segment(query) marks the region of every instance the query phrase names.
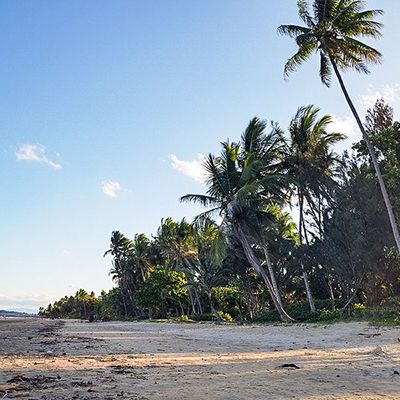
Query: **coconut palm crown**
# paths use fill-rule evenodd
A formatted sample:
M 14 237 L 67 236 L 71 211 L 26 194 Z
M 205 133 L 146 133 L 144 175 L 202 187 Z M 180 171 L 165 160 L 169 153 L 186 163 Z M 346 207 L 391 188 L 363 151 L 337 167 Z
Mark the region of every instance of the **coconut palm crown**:
M 287 61 L 284 71 L 286 77 L 316 52 L 320 57 L 320 77 L 325 86 L 330 86 L 332 67 L 337 67 L 342 70 L 354 69 L 359 72 L 369 73 L 367 65 L 370 63 L 375 64 L 381 62 L 382 56 L 380 52 L 357 39 L 361 37 L 366 38 L 377 38 L 381 36 L 382 24 L 373 19 L 377 16 L 382 15 L 383 11 L 379 9 L 365 10 L 365 1 L 359 0 L 315 0 L 312 7 L 304 0 L 298 0 L 298 13 L 305 26 L 291 25 L 281 25 L 277 32 L 295 39 L 298 49 L 296 53 Z

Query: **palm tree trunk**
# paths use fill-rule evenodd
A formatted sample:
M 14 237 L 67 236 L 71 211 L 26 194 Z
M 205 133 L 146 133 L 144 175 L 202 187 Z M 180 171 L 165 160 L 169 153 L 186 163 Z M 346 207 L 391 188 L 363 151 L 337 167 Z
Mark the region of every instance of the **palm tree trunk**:
M 278 301 L 282 306 L 282 302 L 281 298 L 276 279 L 273 268 L 268 249 L 266 245 L 264 245 L 263 248 L 264 254 L 272 285 L 274 289 Z
M 213 313 L 217 319 L 217 323 L 220 324 L 222 321 L 221 317 L 215 308 L 213 303 L 212 298 L 211 291 L 209 290 L 207 290 L 207 293 L 209 301 L 211 311 L 212 315 Z
M 336 307 L 335 306 L 335 298 L 333 288 L 332 282 L 330 278 L 331 277 L 328 277 L 328 281 L 329 295 L 331 300 L 332 310 L 333 311 L 335 311 Z
M 146 280 L 146 276 L 145 271 L 143 267 L 144 266 L 140 266 L 140 269 L 143 281 L 144 283 Z
M 294 321 L 286 312 L 283 307 L 279 302 L 273 287 L 265 271 L 260 264 L 255 255 L 246 236 L 243 231 L 239 224 L 236 229 L 238 239 L 242 245 L 244 251 L 247 259 L 250 264 L 256 272 L 264 281 L 266 285 L 276 309 L 277 310 L 282 321 L 290 322 Z
M 300 254 L 300 263 L 302 271 L 303 278 L 305 286 L 307 301 L 308 301 L 311 313 L 316 313 L 316 309 L 312 294 L 311 287 L 309 281 L 307 272 L 304 266 L 303 259 L 303 248 L 302 250 L 303 242 L 303 238 L 302 233 L 304 228 L 304 217 L 303 213 L 304 201 L 303 195 L 299 189 L 299 209 L 300 207 L 299 214 L 300 214 L 299 219 L 299 237 L 301 253 Z
M 192 310 L 192 314 L 195 315 L 197 314 L 195 307 L 195 304 L 192 292 L 190 287 L 188 287 L 189 298 L 190 300 Z
M 120 279 L 119 282 L 119 286 L 121 294 L 121 297 L 123 305 L 125 316 L 126 319 L 128 316 L 128 312 L 126 303 L 125 296 L 124 284 L 122 279 Z
M 200 314 L 201 315 L 203 314 L 203 310 L 201 302 L 199 297 L 197 288 L 194 289 L 195 295 L 195 296 L 198 307 Z
M 370 141 L 367 133 L 360 118 L 354 105 L 348 93 L 343 80 L 336 64 L 332 57 L 330 55 L 330 61 L 337 77 L 340 85 L 345 97 L 348 104 L 358 125 L 368 149 L 371 159 L 374 168 L 378 179 L 379 184 L 382 194 L 387 210 L 394 238 L 398 252 L 400 253 L 400 237 L 395 217 L 389 197 L 387 191 L 380 169 L 376 156 L 375 151 Z

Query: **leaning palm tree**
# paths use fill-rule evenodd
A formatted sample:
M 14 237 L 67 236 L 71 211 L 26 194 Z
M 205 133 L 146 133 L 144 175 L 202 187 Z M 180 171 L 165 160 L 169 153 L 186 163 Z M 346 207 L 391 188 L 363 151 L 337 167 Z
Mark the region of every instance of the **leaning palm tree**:
M 316 312 L 307 272 L 303 262 L 303 239 L 309 244 L 306 225 L 305 214 L 306 205 L 312 211 L 316 208 L 320 208 L 321 197 L 326 196 L 333 183 L 333 174 L 332 170 L 337 160 L 336 154 L 332 152 L 331 147 L 345 138 L 343 134 L 326 131 L 332 120 L 329 114 L 318 118 L 319 109 L 311 105 L 299 108 L 295 116 L 292 120 L 289 128 L 290 140 L 286 148 L 286 153 L 284 162 L 286 170 L 293 180 L 294 193 L 299 206 L 299 221 L 298 225 L 300 254 L 300 261 L 307 298 L 312 313 Z
M 264 269 L 256 255 L 255 249 L 260 242 L 261 235 L 260 230 L 261 222 L 266 205 L 282 199 L 283 194 L 283 178 L 277 170 L 277 157 L 282 141 L 280 131 L 275 127 L 269 135 L 265 133 L 266 123 L 254 117 L 242 138 L 241 144 L 227 142 L 222 144 L 223 149 L 220 156 L 209 155 L 204 164 L 205 169 L 208 177 L 207 181 L 208 189 L 206 195 L 196 194 L 189 194 L 181 198 L 182 201 L 191 201 L 212 208 L 196 217 L 199 223 L 218 213 L 222 219 L 222 225 L 235 239 L 242 247 L 246 257 L 251 266 L 264 282 L 281 319 L 285 321 L 292 320 L 283 308 L 269 276 Z
M 314 0 L 312 14 L 306 0 L 298 0 L 298 10 L 299 16 L 306 26 L 290 25 L 281 25 L 277 30 L 282 34 L 295 39 L 299 50 L 287 61 L 284 71 L 286 77 L 316 52 L 320 55 L 320 77 L 323 83 L 329 87 L 333 70 L 338 80 L 347 102 L 355 118 L 367 147 L 377 176 L 384 201 L 386 206 L 396 245 L 400 253 L 400 238 L 393 210 L 379 166 L 375 152 L 367 133 L 346 88 L 340 72 L 353 69 L 362 73 L 369 73 L 367 65 L 380 63 L 382 56 L 380 52 L 358 40 L 359 37 L 377 38 L 381 36 L 382 24 L 374 20 L 375 17 L 383 14 L 383 10 L 365 10 L 365 1 L 359 0 Z

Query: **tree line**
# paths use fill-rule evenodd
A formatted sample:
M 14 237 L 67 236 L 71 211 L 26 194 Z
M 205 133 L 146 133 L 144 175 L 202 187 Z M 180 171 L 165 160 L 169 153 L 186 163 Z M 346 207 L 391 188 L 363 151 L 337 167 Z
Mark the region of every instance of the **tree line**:
M 156 235 L 150 239 L 140 233 L 130 240 L 118 231 L 112 233 L 110 249 L 105 253 L 113 256 L 111 274 L 117 286 L 98 298 L 100 315 L 103 302 L 112 317 L 160 317 L 190 315 L 197 318 L 211 314 L 216 320 L 227 319 L 253 320 L 263 315 L 287 321 L 329 314 L 335 316 L 355 308 L 392 306 L 399 303 L 400 289 L 400 271 L 399 264 L 400 242 L 397 224 L 399 209 L 398 181 L 400 170 L 399 122 L 394 122 L 392 108 L 380 100 L 368 112 L 363 124 L 344 83 L 342 72 L 349 70 L 368 73 L 368 63 L 379 63 L 382 57 L 379 51 L 360 41 L 360 37 L 378 38 L 383 25 L 375 20 L 383 10 L 365 10 L 365 2 L 356 0 L 315 0 L 310 8 L 306 1 L 298 0 L 298 13 L 305 26 L 281 25 L 277 31 L 294 39 L 298 49 L 285 65 L 286 77 L 316 52 L 320 58 L 320 79 L 328 87 L 334 73 L 364 138 L 354 145 L 351 154 L 347 151 L 338 156 L 334 147 L 345 138 L 344 133 L 331 131 L 332 118 L 311 105 L 298 108 L 286 132 L 277 125 L 253 117 L 238 141 L 222 143 L 220 155 L 210 154 L 204 161 L 207 191 L 203 194 L 186 194 L 181 201 L 199 203 L 207 209 L 192 222 L 163 219 Z M 51 316 L 54 306 L 50 305 L 42 314 Z M 296 222 L 288 211 L 297 210 Z M 300 311 L 295 306 L 301 304 Z
M 362 304 L 368 307 L 394 307 L 400 296 L 400 276 L 399 259 L 386 210 L 365 142 L 361 140 L 353 146 L 353 154 L 336 154 L 334 148 L 345 136 L 330 130 L 331 116 L 321 114 L 317 107 L 307 106 L 299 109 L 290 124 L 286 134 L 275 123 L 269 124 L 257 118 L 252 119 L 238 142 L 222 142 L 220 155 L 210 154 L 205 161 L 207 193 L 184 195 L 181 201 L 195 201 L 208 208 L 192 222 L 163 219 L 155 235 L 150 238 L 141 233 L 130 239 L 117 230 L 112 233 L 110 247 L 105 254 L 113 259 L 110 274 L 117 287 L 97 297 L 80 290 L 75 297 L 66 297 L 41 311 L 43 315 L 58 317 L 86 317 L 96 315 L 101 319 L 130 318 L 159 318 L 189 316 L 194 319 L 237 320 L 254 320 L 265 315 L 272 319 L 308 319 L 321 315 L 340 316 L 345 308 L 352 309 L 352 304 Z M 365 126 L 377 152 L 380 166 L 397 216 L 400 210 L 398 181 L 400 172 L 400 122 L 393 122 L 393 110 L 380 99 L 367 115 Z M 295 213 L 299 220 L 292 220 Z

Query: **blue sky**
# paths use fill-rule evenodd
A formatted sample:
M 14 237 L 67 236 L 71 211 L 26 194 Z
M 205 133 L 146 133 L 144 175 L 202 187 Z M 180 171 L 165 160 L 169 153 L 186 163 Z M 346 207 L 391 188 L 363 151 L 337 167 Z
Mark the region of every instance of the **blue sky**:
M 221 140 L 238 138 L 249 119 L 255 116 L 276 120 L 285 128 L 298 106 L 313 103 L 335 116 L 336 125 L 351 135 L 342 148 L 359 137 L 336 83 L 329 90 L 321 85 L 317 76 L 317 58 L 309 63 L 285 82 L 282 73 L 283 64 L 295 49 L 292 40 L 278 36 L 276 29 L 280 23 L 297 23 L 295 0 L 228 0 L 66 1 L 21 1 L 5 0 L 0 3 L 1 34 L 0 87 L 0 177 L 2 181 L 0 201 L 0 247 L 1 255 L 0 308 L 36 308 L 65 294 L 71 294 L 81 287 L 98 292 L 112 287 L 108 272 L 110 261 L 101 257 L 108 246 L 111 230 L 120 230 L 130 237 L 139 232 L 154 233 L 162 217 L 190 218 L 199 210 L 192 206 L 179 204 L 178 197 L 188 192 L 204 191 L 199 174 L 199 155 L 217 151 Z M 400 5 L 392 0 L 369 0 L 367 6 L 384 8 L 385 37 L 375 44 L 384 54 L 384 64 L 373 68 L 370 76 L 345 75 L 349 89 L 362 113 L 377 96 L 382 95 L 395 106 L 400 103 L 400 60 L 398 56 Z

